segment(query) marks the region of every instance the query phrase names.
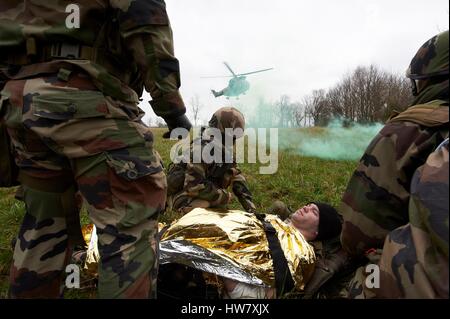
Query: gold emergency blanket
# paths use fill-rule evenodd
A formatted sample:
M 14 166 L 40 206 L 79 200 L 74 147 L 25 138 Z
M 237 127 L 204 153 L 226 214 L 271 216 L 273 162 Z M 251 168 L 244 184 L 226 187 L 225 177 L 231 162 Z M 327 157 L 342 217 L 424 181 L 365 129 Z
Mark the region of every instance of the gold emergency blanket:
M 89 245 L 90 241 L 91 241 L 91 237 L 93 232 L 94 226 L 93 224 L 88 224 L 83 226 L 82 225 L 81 232 L 82 230 L 82 235 L 86 244 Z
M 162 236 L 160 244 L 160 263 L 177 263 L 239 281 L 257 285 L 275 287 L 273 263 L 263 225 L 253 214 L 237 210 L 214 210 L 197 208 L 171 224 Z M 312 246 L 308 244 L 299 231 L 292 226 L 283 222 L 276 215 L 267 215 L 266 219 L 275 229 L 297 289 L 302 290 L 314 271 L 315 259 L 315 254 Z
M 88 246 L 86 254 L 86 257 L 83 268 L 86 273 L 94 277 L 98 276 L 97 275 L 97 270 L 99 258 L 98 245 L 97 243 L 98 239 L 97 235 L 96 228 L 93 224 L 89 224 L 82 227 L 82 234 L 85 241 Z
M 300 291 L 303 290 L 306 284 L 312 276 L 315 268 L 316 256 L 313 246 L 309 244 L 300 232 L 293 225 L 285 223 L 276 215 L 266 215 L 265 220 L 271 223 L 277 232 L 277 236 L 286 259 L 293 279 L 294 280 L 296 289 Z

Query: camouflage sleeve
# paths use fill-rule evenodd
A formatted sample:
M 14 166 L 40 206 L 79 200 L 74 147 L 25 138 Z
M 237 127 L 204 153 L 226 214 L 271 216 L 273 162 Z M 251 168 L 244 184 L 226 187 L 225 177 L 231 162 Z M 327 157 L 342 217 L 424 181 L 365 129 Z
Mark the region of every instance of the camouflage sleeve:
M 117 1 L 110 0 L 112 6 L 120 10 L 119 18 L 120 30 L 126 46 L 137 63 L 142 75 L 145 88 L 150 94 L 152 98 L 151 105 L 156 114 L 164 119 L 177 117 L 186 113 L 186 109 L 179 91 L 180 81 L 179 63 L 174 54 L 173 36 L 164 0 L 144 0 L 124 1 L 119 5 L 114 5 Z
M 394 229 L 408 222 L 408 205 L 410 193 L 410 183 L 415 169 L 424 163 L 427 157 L 443 139 L 440 133 L 436 130 L 430 130 L 409 122 L 388 123 L 374 139 L 366 150 L 350 180 L 341 202 L 340 211 L 345 219 L 341 236 L 342 247 L 349 253 L 353 255 L 360 255 L 371 248 L 381 248 L 387 234 Z
M 253 198 L 248 186 L 245 178 L 239 169 L 233 167 L 233 173 L 231 181 L 232 188 L 233 192 L 236 196 L 244 209 L 249 212 L 256 212 L 256 207 L 253 202 Z
M 448 225 L 449 211 L 449 169 L 448 144 L 433 152 L 428 158 L 427 162 L 416 170 L 411 183 L 411 195 L 409 203 L 409 215 L 410 223 L 389 233 L 386 238 L 379 264 L 380 268 L 380 281 L 379 288 L 371 290 L 363 286 L 366 295 L 375 294 L 377 298 L 406 298 L 410 299 L 437 298 L 448 298 L 449 288 L 448 281 L 449 269 L 448 265 L 449 249 L 449 229 Z
M 231 196 L 231 194 L 225 189 L 217 187 L 212 181 L 208 180 L 206 174 L 208 166 L 207 164 L 199 163 L 188 163 L 187 166 L 184 185 L 184 190 L 188 196 L 196 198 L 205 200 L 211 203 L 211 207 L 223 206 L 229 203 Z
M 414 269 L 416 273 L 411 277 L 416 280 L 410 280 L 411 276 L 403 274 L 401 282 L 404 290 L 410 293 L 406 298 L 449 298 L 448 280 L 449 276 L 449 191 L 449 147 L 447 138 L 447 142 L 428 157 L 426 164 L 416 171 L 411 186 L 411 197 L 409 207 L 409 213 L 412 239 L 411 245 L 405 244 L 411 249 L 415 248 L 415 254 L 402 253 L 405 246 L 401 241 L 394 251 L 398 253 L 392 257 L 392 269 L 396 268 L 400 271 L 391 274 L 398 276 L 402 269 Z M 414 264 L 419 264 L 421 268 L 411 263 L 411 256 L 415 256 Z M 429 295 L 430 287 L 433 287 L 434 294 Z M 412 283 L 416 289 L 410 289 Z M 426 277 L 429 282 L 423 282 Z M 416 290 L 418 295 L 413 295 Z

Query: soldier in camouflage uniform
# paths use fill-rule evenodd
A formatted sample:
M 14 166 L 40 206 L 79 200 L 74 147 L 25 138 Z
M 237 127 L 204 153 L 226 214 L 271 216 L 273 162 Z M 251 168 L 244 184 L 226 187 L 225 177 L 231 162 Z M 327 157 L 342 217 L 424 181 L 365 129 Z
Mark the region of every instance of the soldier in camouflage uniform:
M 441 148 L 433 153 L 448 136 L 449 106 L 449 34 L 448 30 L 433 37 L 422 46 L 413 59 L 406 74 L 411 80 L 415 99 L 411 107 L 390 119 L 368 147 L 350 181 L 342 200 L 340 211 L 344 218 L 341 240 L 343 248 L 352 256 L 366 255 L 375 263 L 380 259 L 381 279 L 380 288 L 370 290 L 364 283 L 365 273 L 363 269 L 359 270 L 350 290 L 350 297 L 444 297 L 448 297 L 448 148 Z
M 224 156 L 221 163 L 215 161 L 208 164 L 203 159 L 198 163 L 192 160 L 188 163 L 171 164 L 168 170 L 168 210 L 176 210 L 186 213 L 190 211 L 194 208 L 225 208 L 231 202 L 232 194 L 227 189 L 231 187 L 232 191 L 246 211 L 251 212 L 256 212 L 256 208 L 252 200 L 252 195 L 247 185 L 246 180 L 238 168 L 234 158 L 232 163 L 226 163 Z M 215 147 L 223 149 L 223 157 L 228 150 L 224 145 L 225 136 L 225 129 L 228 128 L 233 130 L 238 129 L 244 130 L 245 124 L 245 119 L 241 112 L 232 107 L 224 107 L 215 112 L 209 122 L 209 127 L 219 129 L 222 135 L 222 140 L 212 139 L 208 138 L 207 133 L 208 128 L 204 128 L 203 137 L 198 144 L 195 139 L 190 145 L 190 156 L 196 153 L 201 155 L 206 145 L 212 143 Z M 236 134 L 236 138 L 242 137 Z
M 174 56 L 171 28 L 163 0 L 114 1 L 110 0 L 78 0 L 81 28 L 68 28 L 65 23 L 67 17 L 66 8 L 72 1 L 0 1 L 0 79 L 7 79 L 1 94 L 0 106 L 14 149 L 17 164 L 20 169 L 19 178 L 23 186 L 26 211 L 15 248 L 10 273 L 10 296 L 14 298 L 56 298 L 61 296 L 64 271 L 73 244 L 68 224 L 79 212 L 79 203 L 75 198 L 82 200 L 98 230 L 100 259 L 99 272 L 99 298 L 146 298 L 154 295 L 157 266 L 157 216 L 165 207 L 167 182 L 158 153 L 154 150 L 152 133 L 141 121 L 144 112 L 137 107 L 144 85 L 153 98 L 151 104 L 156 114 L 164 118 L 170 130 L 176 127 L 191 128 L 185 114 L 186 109 L 179 93 L 180 79 L 178 61 Z

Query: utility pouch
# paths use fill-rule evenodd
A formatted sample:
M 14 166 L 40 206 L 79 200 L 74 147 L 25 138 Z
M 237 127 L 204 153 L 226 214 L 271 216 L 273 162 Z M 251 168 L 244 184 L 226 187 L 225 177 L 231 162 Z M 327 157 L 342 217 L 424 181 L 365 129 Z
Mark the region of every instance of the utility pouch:
M 167 179 L 168 189 L 167 194 L 168 196 L 173 195 L 179 192 L 183 189 L 184 185 L 186 169 L 187 164 L 185 163 L 180 163 L 176 164 L 172 162 L 169 166 L 167 174 Z

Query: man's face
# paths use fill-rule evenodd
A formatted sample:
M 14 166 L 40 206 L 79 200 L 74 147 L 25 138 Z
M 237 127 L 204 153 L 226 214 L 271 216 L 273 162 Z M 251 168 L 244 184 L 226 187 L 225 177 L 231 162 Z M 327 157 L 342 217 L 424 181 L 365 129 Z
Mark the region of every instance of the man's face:
M 313 240 L 317 237 L 318 233 L 319 221 L 319 209 L 316 204 L 311 203 L 298 209 L 291 217 L 291 221 L 294 227 L 296 227 L 302 234 L 306 240 Z

